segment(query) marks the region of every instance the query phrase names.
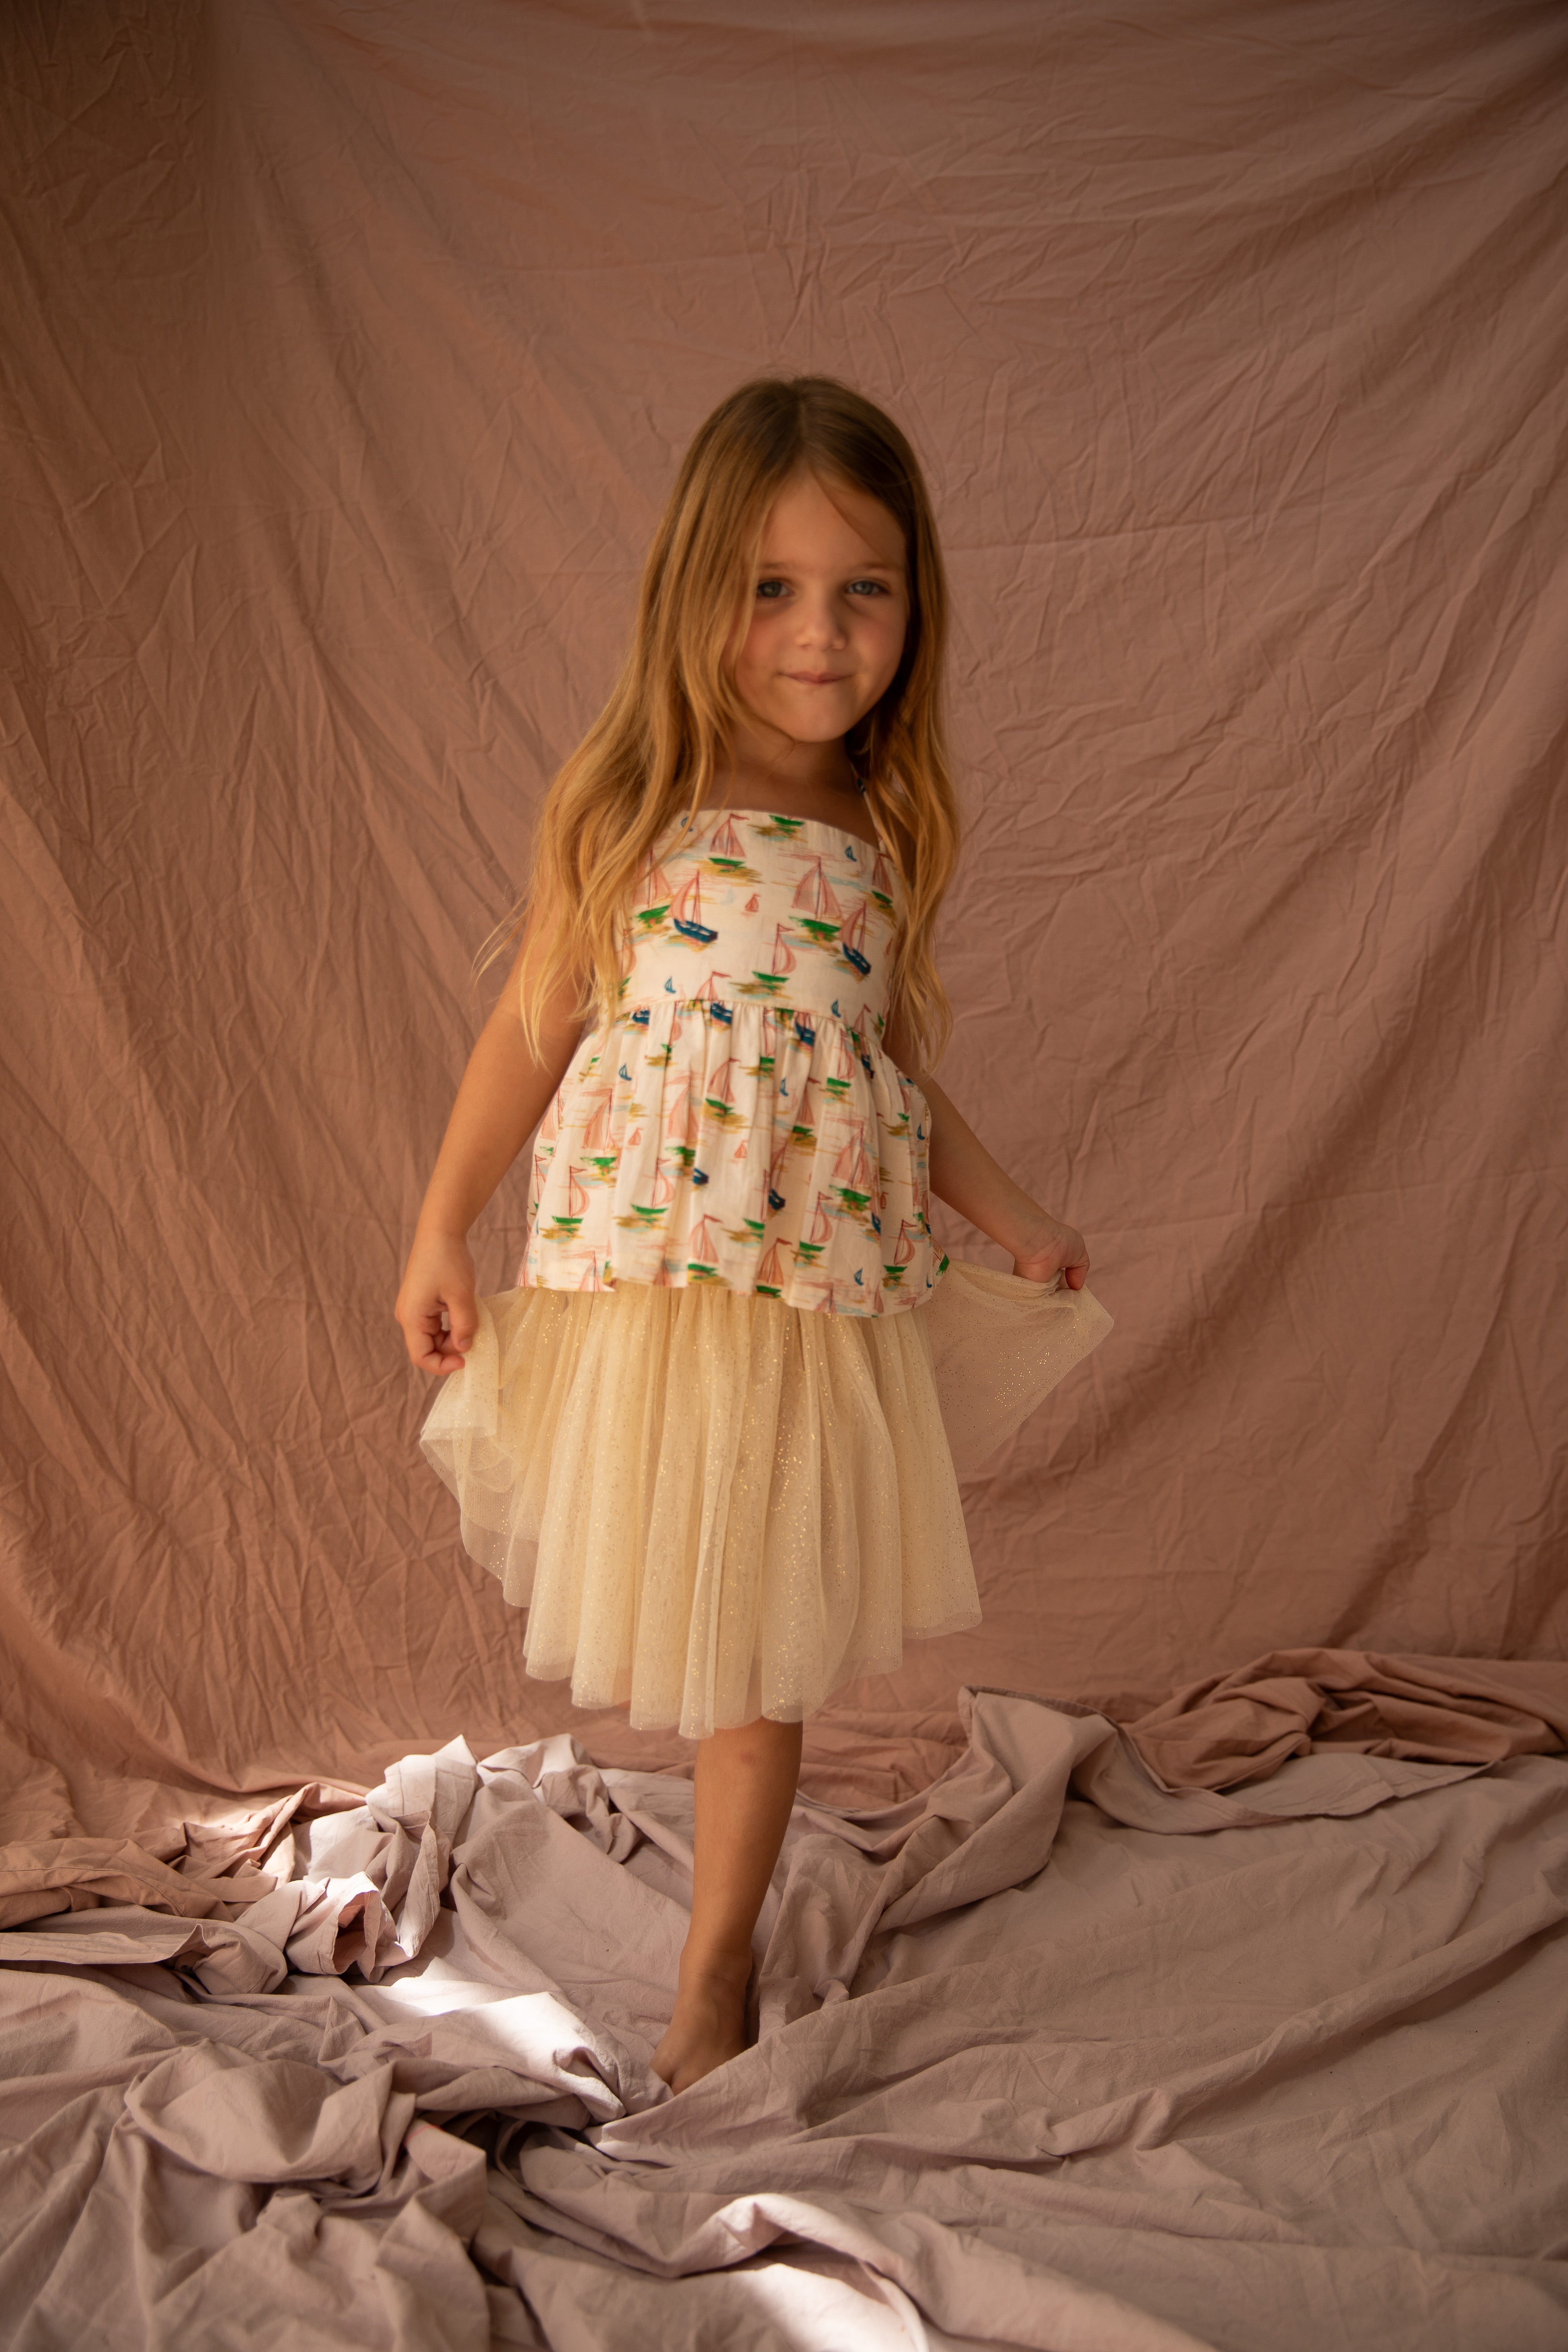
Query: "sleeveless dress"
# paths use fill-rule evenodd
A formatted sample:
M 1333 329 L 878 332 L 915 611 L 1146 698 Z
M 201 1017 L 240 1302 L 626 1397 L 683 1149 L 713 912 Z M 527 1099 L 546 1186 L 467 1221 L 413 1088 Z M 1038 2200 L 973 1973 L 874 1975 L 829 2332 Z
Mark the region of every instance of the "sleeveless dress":
M 905 1639 L 962 1631 L 981 1617 L 956 1475 L 1003 1444 L 1040 1398 L 1110 1327 L 1092 1297 L 945 1258 L 929 1225 L 929 1106 L 882 1048 L 901 887 L 886 850 L 837 827 L 767 812 L 708 809 L 661 835 L 633 897 L 616 1013 L 583 1039 L 534 1145 L 527 1253 L 519 1288 L 480 1303 L 480 1328 L 463 1370 L 447 1381 L 421 1433 L 426 1454 L 459 1499 L 464 1545 L 529 1612 L 523 1664 L 536 1679 L 570 1677 L 578 1706 L 627 1703 L 636 1727 L 675 1727 L 690 1739 L 758 1717 L 801 1721 L 847 1680 L 898 1669 Z

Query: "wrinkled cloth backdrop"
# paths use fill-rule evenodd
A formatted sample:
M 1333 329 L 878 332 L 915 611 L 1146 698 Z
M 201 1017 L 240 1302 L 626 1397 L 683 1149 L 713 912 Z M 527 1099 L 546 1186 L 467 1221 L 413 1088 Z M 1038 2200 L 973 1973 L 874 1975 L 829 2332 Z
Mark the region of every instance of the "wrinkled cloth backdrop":
M 468 960 L 513 891 L 542 787 L 610 685 L 646 541 L 684 442 L 715 397 L 759 368 L 837 371 L 895 408 L 930 465 L 958 604 L 952 700 L 971 839 L 943 938 L 959 1026 L 943 1078 L 1010 1168 L 1086 1231 L 1116 1331 L 968 1495 L 985 1622 L 849 1698 L 944 1723 L 963 1681 L 1121 1704 L 1301 1643 L 1516 1659 L 1561 1655 L 1563 1347 L 1562 760 L 1568 631 L 1562 162 L 1568 34 L 1558 8 L 1240 0 L 704 7 L 220 0 L 206 7 L 34 5 L 6 11 L 7 626 L 24 651 L 4 690 L 6 775 L 5 1715 L 20 1747 L 64 1769 L 83 1826 L 167 1814 L 159 1785 L 223 1795 L 336 1773 L 363 1788 L 408 1748 L 464 1734 L 477 1753 L 565 1727 L 624 1759 L 637 1744 L 520 1675 L 519 1622 L 456 1547 L 454 1509 L 415 1448 L 429 1392 L 405 1363 L 389 1310 L 421 1186 L 477 1019 Z M 479 1237 L 482 1286 L 510 1282 L 523 1235 L 519 1177 Z M 12 1791 L 62 1817 L 68 1791 L 16 1761 Z
M 1562 2352 L 1568 1867 L 1563 1640 L 1563 748 L 1568 697 L 1563 10 L 1429 0 L 697 0 L 13 1 L 0 27 L 5 436 L 5 1566 L 0 1603 L 0 2344 L 379 2352 Z M 942 947 L 959 1024 L 943 1077 L 1009 1166 L 1087 1231 L 1113 1333 L 966 1492 L 985 1622 L 847 1691 L 807 1727 L 802 1790 L 759 1927 L 756 2046 L 674 2101 L 651 2071 L 690 1902 L 691 1750 L 522 1679 L 520 1633 L 415 1444 L 427 1401 L 389 1315 L 418 1195 L 483 1001 L 468 962 L 516 887 L 542 790 L 610 685 L 647 534 L 694 424 L 759 368 L 834 370 L 894 406 L 930 465 L 957 593 L 952 708 L 971 837 Z M 522 1245 L 521 1175 L 479 1235 L 481 1286 L 507 1286 Z

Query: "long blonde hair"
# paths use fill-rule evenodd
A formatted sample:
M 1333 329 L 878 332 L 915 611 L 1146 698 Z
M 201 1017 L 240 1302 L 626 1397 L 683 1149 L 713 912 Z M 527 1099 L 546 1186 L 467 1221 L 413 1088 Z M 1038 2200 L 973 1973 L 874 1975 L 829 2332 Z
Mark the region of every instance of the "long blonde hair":
M 951 1027 L 951 1011 L 931 952 L 935 917 L 957 860 L 959 824 L 942 728 L 940 688 L 947 625 L 947 588 L 931 510 L 916 457 L 900 428 L 872 403 L 831 378 L 758 379 L 737 389 L 712 412 L 692 440 L 646 562 L 633 643 L 609 702 L 554 778 L 539 821 L 529 887 L 484 954 L 481 968 L 540 916 L 520 989 L 525 1039 L 538 1054 L 545 1003 L 574 974 L 591 981 L 582 1014 L 607 1016 L 620 993 L 630 894 L 658 837 L 681 814 L 704 806 L 721 751 L 741 713 L 730 657 L 752 599 L 765 518 L 781 490 L 800 468 L 868 494 L 889 510 L 904 533 L 910 613 L 902 656 L 892 684 L 846 741 L 904 883 L 905 907 L 889 992 L 922 1061 L 938 1057 Z

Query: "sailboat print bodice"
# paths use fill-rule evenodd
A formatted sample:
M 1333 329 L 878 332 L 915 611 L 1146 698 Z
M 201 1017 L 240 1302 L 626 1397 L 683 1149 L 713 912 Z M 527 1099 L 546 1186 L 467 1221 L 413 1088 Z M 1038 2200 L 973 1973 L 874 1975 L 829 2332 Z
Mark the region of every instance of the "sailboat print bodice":
M 706 810 L 661 835 L 629 908 L 625 976 L 616 1013 L 584 1039 L 536 1139 L 525 1284 L 595 1291 L 626 1281 L 677 1286 L 712 1282 L 817 1311 L 866 1316 L 896 1312 L 924 1301 L 942 1268 L 929 1226 L 928 1104 L 881 1047 L 901 890 L 891 859 L 873 844 L 820 822 L 753 811 Z

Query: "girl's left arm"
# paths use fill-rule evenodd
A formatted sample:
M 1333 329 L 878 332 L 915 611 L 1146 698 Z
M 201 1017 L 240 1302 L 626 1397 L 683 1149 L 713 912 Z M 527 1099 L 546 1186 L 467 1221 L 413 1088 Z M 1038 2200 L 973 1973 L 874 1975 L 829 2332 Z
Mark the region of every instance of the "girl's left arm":
M 1087 1279 L 1090 1261 L 1082 1235 L 1050 1213 L 1015 1182 L 989 1152 L 934 1078 L 912 1067 L 902 1050 L 906 1043 L 897 1015 L 889 1024 L 882 1044 L 898 1068 L 920 1089 L 931 1108 L 930 1169 L 931 1192 L 1013 1255 L 1015 1273 L 1031 1281 L 1048 1282 L 1060 1271 L 1068 1289 L 1081 1289 Z

